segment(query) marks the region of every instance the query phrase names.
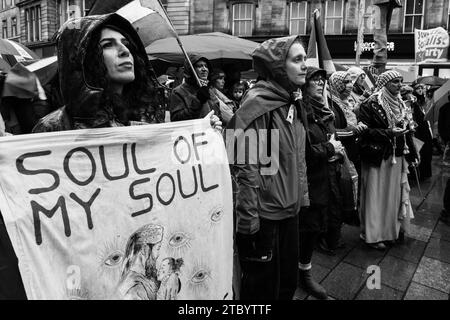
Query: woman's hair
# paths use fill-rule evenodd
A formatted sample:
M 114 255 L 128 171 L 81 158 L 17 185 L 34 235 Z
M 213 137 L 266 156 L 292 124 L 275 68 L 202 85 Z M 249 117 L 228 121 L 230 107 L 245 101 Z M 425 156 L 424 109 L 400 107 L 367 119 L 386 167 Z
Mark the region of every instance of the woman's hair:
M 110 109 L 121 122 L 126 123 L 130 120 L 141 121 L 140 115 L 144 110 L 148 113 L 154 114 L 157 111 L 155 107 L 159 104 L 157 86 L 154 79 L 149 75 L 154 70 L 149 70 L 144 60 L 137 54 L 138 50 L 136 45 L 127 33 L 119 31 L 129 42 L 128 48 L 134 59 L 134 64 L 135 80 L 124 86 L 122 95 L 112 92 L 109 81 L 107 77 L 107 71 L 103 57 L 103 50 L 100 45 L 100 41 L 101 31 L 105 28 L 99 28 L 93 36 L 87 48 L 83 66 L 85 81 L 88 86 L 104 89 L 100 108 Z M 99 110 L 93 110 L 93 115 L 94 113 Z

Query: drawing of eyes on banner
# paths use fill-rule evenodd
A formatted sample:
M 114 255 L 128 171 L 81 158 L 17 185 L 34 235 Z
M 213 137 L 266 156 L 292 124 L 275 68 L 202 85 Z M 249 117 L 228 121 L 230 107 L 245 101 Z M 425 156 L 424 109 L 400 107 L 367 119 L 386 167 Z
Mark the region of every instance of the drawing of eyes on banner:
M 232 197 L 230 173 L 222 136 L 210 127 L 209 120 L 190 121 L 144 126 L 82 130 L 21 136 L 0 139 L 0 154 L 0 208 L 19 263 L 19 267 L 28 299 L 130 299 L 153 300 L 180 299 L 231 299 L 233 248 Z

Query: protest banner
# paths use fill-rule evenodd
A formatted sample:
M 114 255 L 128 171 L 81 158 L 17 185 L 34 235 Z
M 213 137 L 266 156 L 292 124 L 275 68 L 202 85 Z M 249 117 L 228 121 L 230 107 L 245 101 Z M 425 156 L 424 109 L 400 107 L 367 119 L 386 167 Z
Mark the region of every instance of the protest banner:
M 19 263 L 19 267 L 28 299 L 232 299 L 233 230 L 231 177 L 222 136 L 210 126 L 209 119 L 164 124 L 59 132 L 19 136 L 0 139 L 0 208 Z
M 446 62 L 448 57 L 449 37 L 448 33 L 445 29 L 441 27 L 426 30 L 414 29 L 415 43 L 415 59 L 416 63 L 425 62 Z

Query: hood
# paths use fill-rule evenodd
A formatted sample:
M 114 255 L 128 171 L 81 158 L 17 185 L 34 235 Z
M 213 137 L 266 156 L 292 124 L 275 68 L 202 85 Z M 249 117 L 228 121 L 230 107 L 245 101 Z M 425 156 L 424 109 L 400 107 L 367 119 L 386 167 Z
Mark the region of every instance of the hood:
M 184 68 L 184 73 L 185 81 L 191 85 L 196 86 L 198 86 L 197 82 L 192 70 L 189 65 L 187 61 L 185 61 Z M 213 70 L 212 71 L 212 66 L 209 60 L 205 57 L 200 55 L 194 54 L 189 54 L 189 57 L 193 67 L 198 61 L 203 60 L 207 63 L 208 68 L 209 72 L 209 78 L 211 74 Z
M 353 86 L 354 85 L 358 78 L 363 74 L 365 74 L 364 70 L 363 70 L 360 68 L 355 66 L 351 66 L 347 71 L 347 72 L 350 76 L 352 81 Z
M 84 68 L 87 50 L 94 35 L 107 25 L 119 31 L 130 40 L 137 49 L 136 54 L 143 60 L 147 71 L 151 69 L 144 47 L 137 33 L 128 20 L 114 13 L 105 15 L 96 15 L 70 20 L 63 25 L 55 36 L 57 41 L 59 77 L 62 97 L 68 113 L 72 116 L 76 116 L 82 118 L 91 118 L 99 106 L 102 97 L 103 89 L 86 82 L 86 72 L 93 72 Z
M 270 39 L 264 42 L 256 48 L 252 55 L 253 57 L 253 65 L 254 69 L 262 79 L 275 81 L 291 93 L 298 88 L 288 79 L 286 71 L 286 59 L 290 48 L 295 41 L 300 40 L 300 36 L 288 36 L 290 37 L 285 37 Z

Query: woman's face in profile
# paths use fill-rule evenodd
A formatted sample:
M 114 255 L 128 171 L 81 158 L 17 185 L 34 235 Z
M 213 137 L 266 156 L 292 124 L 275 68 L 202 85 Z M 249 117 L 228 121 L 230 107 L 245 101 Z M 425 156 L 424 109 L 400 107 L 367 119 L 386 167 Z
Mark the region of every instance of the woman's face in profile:
M 109 28 L 105 28 L 101 31 L 100 42 L 100 46 L 102 49 L 104 63 L 107 71 L 107 77 L 111 84 L 121 85 L 125 85 L 135 80 L 134 63 L 134 59 L 129 49 L 129 41 L 119 32 Z

